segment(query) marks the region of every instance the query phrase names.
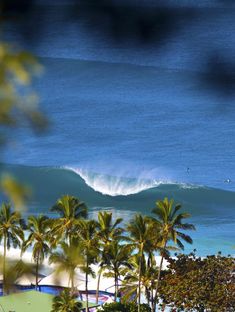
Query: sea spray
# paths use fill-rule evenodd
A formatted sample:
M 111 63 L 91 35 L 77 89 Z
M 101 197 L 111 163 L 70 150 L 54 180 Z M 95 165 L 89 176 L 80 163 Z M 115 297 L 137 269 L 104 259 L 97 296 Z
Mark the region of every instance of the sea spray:
M 154 179 L 134 178 L 129 178 L 109 175 L 100 173 L 96 173 L 83 169 L 71 167 L 65 167 L 65 169 L 70 170 L 74 172 L 80 176 L 85 182 L 89 186 L 96 191 L 101 193 L 101 194 L 113 196 L 117 196 L 121 195 L 124 196 L 138 193 L 142 191 L 156 187 L 162 184 L 172 184 L 168 181 L 158 181 Z

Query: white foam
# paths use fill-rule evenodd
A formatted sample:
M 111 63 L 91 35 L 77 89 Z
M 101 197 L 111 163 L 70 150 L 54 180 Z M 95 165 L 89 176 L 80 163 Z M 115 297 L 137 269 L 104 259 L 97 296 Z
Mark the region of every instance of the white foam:
M 83 169 L 71 167 L 65 167 L 65 169 L 70 170 L 76 173 L 84 180 L 87 185 L 96 191 L 101 193 L 105 195 L 116 196 L 121 195 L 125 196 L 127 195 L 136 194 L 140 192 L 151 188 L 156 187 L 162 184 L 168 184 L 172 182 L 159 181 L 150 179 L 138 178 L 137 179 L 133 178 L 126 178 L 97 173 L 92 172 Z

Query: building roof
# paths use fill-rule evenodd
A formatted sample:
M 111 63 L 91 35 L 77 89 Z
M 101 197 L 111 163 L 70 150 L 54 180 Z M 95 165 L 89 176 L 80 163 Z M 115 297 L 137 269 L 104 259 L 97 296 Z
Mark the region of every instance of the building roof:
M 6 296 L 0 297 L 0 310 L 4 311 L 25 312 L 50 312 L 52 308 L 53 295 L 48 294 L 36 291 L 32 290 L 34 291 L 29 291 L 18 293 L 13 294 Z M 89 303 L 90 308 L 91 307 L 96 306 L 94 305 Z M 85 307 L 85 302 L 82 302 L 84 307 Z

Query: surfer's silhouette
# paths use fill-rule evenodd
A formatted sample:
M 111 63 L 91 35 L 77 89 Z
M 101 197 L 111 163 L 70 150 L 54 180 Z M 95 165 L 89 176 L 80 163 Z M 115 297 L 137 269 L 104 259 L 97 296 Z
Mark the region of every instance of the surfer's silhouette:
M 187 172 L 189 175 L 190 170 L 189 166 L 188 168 L 187 166 Z

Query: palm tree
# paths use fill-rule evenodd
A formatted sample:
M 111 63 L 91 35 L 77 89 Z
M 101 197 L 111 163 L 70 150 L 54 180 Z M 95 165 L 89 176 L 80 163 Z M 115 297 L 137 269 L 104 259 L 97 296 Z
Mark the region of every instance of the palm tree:
M 121 290 L 123 292 L 124 296 L 123 296 L 125 300 L 129 301 L 131 299 L 137 302 L 138 301 L 139 287 L 139 259 L 138 255 L 134 255 L 131 259 L 130 262 L 131 266 L 131 270 L 128 270 L 122 283 Z M 150 304 L 152 291 L 154 288 L 155 290 L 157 276 L 158 272 L 158 267 L 157 269 L 156 265 L 149 266 L 145 256 L 144 255 L 141 265 L 141 284 L 144 289 L 146 298 L 149 305 Z
M 108 212 L 104 211 L 105 212 L 99 212 L 98 215 L 98 226 L 97 224 L 98 230 L 97 234 L 104 244 L 108 244 L 110 242 L 114 239 L 116 239 L 120 237 L 124 230 L 120 227 L 118 227 L 119 225 L 123 220 L 122 218 L 117 218 L 114 222 L 112 216 L 112 212 Z
M 69 277 L 68 282 L 68 288 L 72 287 L 71 288 L 71 293 L 73 294 L 75 290 L 75 286 L 74 284 L 76 273 L 76 269 L 84 265 L 84 261 L 82 256 L 81 255 L 81 249 L 75 239 L 73 239 L 69 244 L 65 242 L 61 242 L 59 246 L 59 250 L 51 253 L 50 257 L 49 258 L 49 264 L 54 263 L 57 265 L 57 271 L 58 273 L 63 272 L 67 272 Z
M 82 252 L 84 256 L 85 262 L 85 267 L 84 265 L 83 270 L 85 273 L 85 281 L 86 303 L 86 311 L 88 312 L 88 275 L 90 275 L 94 276 L 94 273 L 91 268 L 90 265 L 96 262 L 99 254 L 99 240 L 97 234 L 97 223 L 93 220 L 80 220 L 78 225 L 79 237 L 79 243 L 81 247 Z
M 39 265 L 43 264 L 44 259 L 48 254 L 50 250 L 50 248 L 47 242 L 48 242 L 49 236 L 48 237 L 50 226 L 50 221 L 46 216 L 42 215 L 41 215 L 37 217 L 35 216 L 29 216 L 28 219 L 28 225 L 29 235 L 26 241 L 24 242 L 22 250 L 24 253 L 29 247 L 33 246 L 32 255 L 32 257 L 36 265 L 36 283 L 35 287 L 37 291 L 38 285 Z
M 121 274 L 125 267 L 131 269 L 131 265 L 129 261 L 132 253 L 133 249 L 131 245 L 123 245 L 117 240 L 113 240 L 109 245 L 107 248 L 107 252 L 103 255 L 106 257 L 105 262 L 104 269 L 107 269 L 107 274 L 106 272 L 102 275 L 105 277 L 114 277 L 115 287 L 115 301 L 117 300 L 118 288 L 118 282 L 120 278 Z
M 71 294 L 68 289 L 66 289 L 63 291 L 58 295 L 53 298 L 53 303 L 51 312 L 78 312 L 82 311 L 82 303 L 77 301 L 76 299 L 76 295 L 75 294 Z
M 22 241 L 24 240 L 24 234 L 23 230 L 25 227 L 24 221 L 21 217 L 21 215 L 19 211 L 14 211 L 12 212 L 10 204 L 3 203 L 2 207 L 0 211 L 0 241 L 1 243 L 3 239 L 4 254 L 3 252 L 3 285 L 5 285 L 6 269 L 6 260 L 7 250 L 9 250 L 12 244 L 14 248 L 15 248 L 20 246 Z
M 130 222 L 128 226 L 127 227 L 127 231 L 128 231 L 130 235 L 131 246 L 138 250 L 138 254 L 139 262 L 138 266 L 139 270 L 138 275 L 138 312 L 140 312 L 141 290 L 141 280 L 142 266 L 144 259 L 144 252 L 149 251 L 153 241 L 154 241 L 156 237 L 154 236 L 155 232 L 153 230 L 152 222 L 150 222 L 149 218 L 140 214 L 137 214 Z
M 173 199 L 169 200 L 166 198 L 156 202 L 156 207 L 151 211 L 157 216 L 154 218 L 152 218 L 153 221 L 162 238 L 161 249 L 161 258 L 158 275 L 155 293 L 154 306 L 152 307 L 152 311 L 156 310 L 157 295 L 159 283 L 160 281 L 162 268 L 163 264 L 163 260 L 167 250 L 167 245 L 168 241 L 173 241 L 179 248 L 184 249 L 184 246 L 181 240 L 191 244 L 193 242 L 191 237 L 180 231 L 181 230 L 195 230 L 194 225 L 187 223 L 182 223 L 183 220 L 190 217 L 190 214 L 186 213 L 177 213 L 181 208 L 181 204 L 174 205 Z
M 77 198 L 69 195 L 65 195 L 61 197 L 61 198 L 57 200 L 56 204 L 50 210 L 57 213 L 61 216 L 54 220 L 52 228 L 52 233 L 51 231 L 53 242 L 52 240 L 52 245 L 56 245 L 59 239 L 64 238 L 70 241 L 74 234 L 75 228 L 79 219 L 87 217 L 87 209 L 86 205 Z
M 99 270 L 97 282 L 96 298 L 96 302 L 98 305 L 98 300 L 99 290 L 100 280 L 103 269 L 103 267 L 105 264 L 105 258 L 106 260 L 105 253 L 107 252 L 107 248 L 112 241 L 115 240 L 122 239 L 123 228 L 119 227 L 119 226 L 123 219 L 122 218 L 118 218 L 115 220 L 113 220 L 112 214 L 113 213 L 104 211 L 105 212 L 99 212 L 98 215 L 98 221 L 97 228 L 98 226 L 97 235 L 100 240 L 101 248 L 101 250 L 99 262 Z

